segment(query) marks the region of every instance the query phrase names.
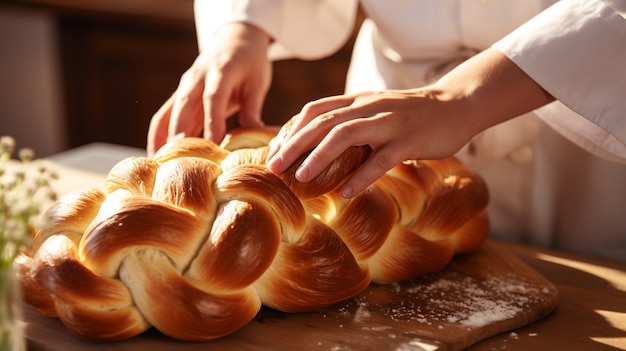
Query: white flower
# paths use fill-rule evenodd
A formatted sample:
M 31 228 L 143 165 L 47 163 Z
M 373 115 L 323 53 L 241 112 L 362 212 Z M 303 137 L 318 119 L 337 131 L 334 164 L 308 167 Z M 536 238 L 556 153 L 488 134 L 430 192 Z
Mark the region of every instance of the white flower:
M 30 246 L 32 239 L 31 235 L 41 207 L 47 201 L 56 199 L 56 195 L 50 186 L 50 180 L 57 178 L 56 174 L 49 172 L 45 164 L 38 164 L 31 162 L 34 158 L 34 152 L 30 149 L 20 149 L 19 154 L 21 162 L 11 167 L 10 173 L 6 166 L 16 148 L 14 138 L 5 136 L 0 138 L 0 269 L 4 269 L 10 266 L 21 249 Z

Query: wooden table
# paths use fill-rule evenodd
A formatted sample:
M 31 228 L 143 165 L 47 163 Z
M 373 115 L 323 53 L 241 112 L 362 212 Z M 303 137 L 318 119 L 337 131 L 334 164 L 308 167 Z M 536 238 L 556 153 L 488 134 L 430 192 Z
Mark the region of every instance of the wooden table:
M 497 246 L 512 253 L 555 285 L 559 294 L 559 304 L 555 311 L 545 318 L 515 330 L 496 335 L 472 346 L 469 350 L 531 350 L 535 351 L 548 350 L 626 350 L 626 264 L 600 260 L 587 257 L 511 243 L 497 242 Z M 98 183 L 104 177 L 100 170 L 111 168 L 108 163 L 134 153 L 141 154 L 141 150 L 110 147 L 103 145 L 95 145 L 78 151 L 74 151 L 51 158 L 60 165 L 61 178 L 66 180 L 64 184 L 59 184 L 60 189 Z M 33 351 L 46 350 L 45 344 L 31 342 L 28 349 Z M 100 346 L 94 345 L 93 350 L 103 350 Z M 89 170 L 76 169 L 76 165 Z M 80 350 L 88 349 L 83 345 Z
M 473 346 L 470 350 L 586 350 L 626 350 L 626 264 L 617 263 L 511 243 L 500 243 L 553 283 L 559 291 L 560 301 L 556 310 L 546 318 L 510 333 L 493 337 Z

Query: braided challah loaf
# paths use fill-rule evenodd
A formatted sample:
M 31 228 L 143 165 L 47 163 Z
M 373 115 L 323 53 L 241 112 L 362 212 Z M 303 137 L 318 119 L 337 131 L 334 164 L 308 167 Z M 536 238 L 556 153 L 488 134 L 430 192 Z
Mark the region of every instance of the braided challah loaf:
M 71 330 L 83 338 L 102 341 L 130 338 L 153 326 L 170 337 L 185 340 L 211 340 L 232 333 L 246 324 L 258 313 L 262 304 L 286 312 L 311 311 L 358 296 L 372 282 L 383 283 L 407 280 L 443 268 L 455 253 L 469 253 L 481 245 L 489 231 L 485 208 L 489 197 L 484 181 L 454 158 L 435 161 L 413 161 L 400 164 L 360 195 L 350 200 L 342 198 L 335 189 L 366 160 L 370 152 L 369 147 L 352 147 L 311 183 L 298 183 L 294 178 L 295 166 L 280 176 L 272 174 L 264 165 L 269 142 L 277 130 L 261 129 L 232 132 L 220 146 L 199 138 L 183 138 L 167 144 L 152 158 L 127 158 L 112 168 L 102 189 L 83 189 L 67 194 L 47 210 L 34 238 L 32 250 L 18 257 L 16 264 L 26 300 L 46 315 L 58 317 Z

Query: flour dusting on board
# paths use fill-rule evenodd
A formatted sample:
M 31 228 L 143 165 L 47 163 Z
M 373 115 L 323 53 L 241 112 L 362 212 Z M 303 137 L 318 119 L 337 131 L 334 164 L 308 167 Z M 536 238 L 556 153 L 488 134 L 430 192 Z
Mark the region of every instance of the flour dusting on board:
M 382 314 L 391 321 L 417 322 L 442 329 L 451 324 L 470 329 L 513 318 L 527 310 L 532 305 L 540 302 L 542 296 L 550 294 L 549 288 L 518 276 L 513 273 L 479 279 L 456 272 L 442 272 L 428 276 L 409 282 L 378 286 L 367 293 L 343 305 L 340 309 L 341 313 L 356 322 L 367 322 L 369 316 L 375 311 Z

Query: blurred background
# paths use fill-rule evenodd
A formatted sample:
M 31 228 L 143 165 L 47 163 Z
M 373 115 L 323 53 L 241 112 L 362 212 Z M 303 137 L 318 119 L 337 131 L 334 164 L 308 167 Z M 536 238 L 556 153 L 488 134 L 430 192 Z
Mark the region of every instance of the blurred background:
M 181 75 L 191 64 L 198 53 L 193 16 L 193 0 L 0 0 L 0 135 L 10 135 L 16 138 L 19 147 L 32 147 L 40 158 L 93 142 L 103 142 L 145 148 L 147 128 L 152 115 L 174 91 Z M 339 94 L 343 91 L 346 71 L 351 46 L 350 42 L 336 54 L 321 61 L 284 60 L 275 63 L 273 83 L 263 111 L 266 123 L 281 124 L 300 110 L 304 103 L 323 96 Z

